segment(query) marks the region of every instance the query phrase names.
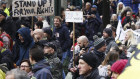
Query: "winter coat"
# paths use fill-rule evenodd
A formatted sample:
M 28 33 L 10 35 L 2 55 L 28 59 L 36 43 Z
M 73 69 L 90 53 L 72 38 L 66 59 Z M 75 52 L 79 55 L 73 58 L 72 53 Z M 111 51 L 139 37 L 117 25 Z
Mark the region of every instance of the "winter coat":
M 60 44 L 62 48 L 62 51 L 65 52 L 70 48 L 70 42 L 71 44 L 70 40 L 68 28 L 66 26 L 62 25 L 63 26 L 56 28 L 55 26 L 54 33 L 56 37 L 58 41 L 59 39 Z
M 63 70 L 61 61 L 60 60 L 57 56 L 57 55 L 56 51 L 55 53 L 50 55 L 46 54 L 45 57 L 47 61 L 48 61 L 50 66 L 50 70 L 53 76 L 53 79 L 62 79 L 62 70 Z
M 94 48 L 94 52 L 93 52 L 96 56 L 98 59 L 98 66 L 102 63 L 105 57 L 105 53 L 104 52 L 100 52 L 95 49 Z
M 89 75 L 87 76 L 86 77 L 81 75 L 81 76 L 76 79 L 101 79 L 101 76 L 100 78 L 98 69 L 93 69 Z
M 86 25 L 86 36 L 87 36 L 89 40 L 93 41 L 93 37 L 95 34 L 96 36 L 99 31 L 99 28 L 101 24 L 101 22 L 96 18 L 91 18 L 89 19 L 88 20 L 88 21 Z
M 30 29 L 26 27 L 22 27 L 24 28 L 20 28 L 17 32 L 16 41 L 19 47 L 19 52 L 16 53 L 19 53 L 19 57 L 17 63 L 16 61 L 17 66 L 20 64 L 23 59 L 29 59 L 29 52 L 30 48 L 34 45 L 34 43 L 33 39 L 30 34 Z M 18 34 L 21 34 L 22 38 L 23 36 L 24 41 L 25 42 L 21 43 L 19 37 L 18 39 Z
M 107 46 L 105 54 L 106 53 L 107 54 L 110 50 L 111 46 L 112 47 L 118 46 L 115 41 L 113 37 L 108 37 L 110 38 L 106 38 L 106 44 Z
M 37 79 L 53 79 L 52 75 L 50 71 L 50 67 L 46 60 L 42 60 L 40 61 L 35 64 L 34 65 L 32 69 L 32 72 L 35 74 L 33 76 Z

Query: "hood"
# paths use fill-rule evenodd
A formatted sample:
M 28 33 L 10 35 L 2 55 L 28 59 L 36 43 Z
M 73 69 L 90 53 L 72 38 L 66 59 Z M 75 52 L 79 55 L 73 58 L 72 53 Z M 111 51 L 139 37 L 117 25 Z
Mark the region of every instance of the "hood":
M 18 41 L 19 40 L 18 42 L 20 42 L 19 38 L 18 37 L 18 33 L 21 34 L 22 38 L 23 36 L 24 41 L 23 45 L 27 45 L 31 43 L 33 40 L 33 39 L 30 34 L 30 29 L 26 27 L 22 27 L 24 28 L 21 28 L 18 30 L 16 36 Z
M 44 59 L 45 60 L 42 60 L 38 62 L 35 64 L 34 65 L 32 69 L 33 73 L 34 73 L 41 69 L 45 68 L 50 69 L 49 63 Z

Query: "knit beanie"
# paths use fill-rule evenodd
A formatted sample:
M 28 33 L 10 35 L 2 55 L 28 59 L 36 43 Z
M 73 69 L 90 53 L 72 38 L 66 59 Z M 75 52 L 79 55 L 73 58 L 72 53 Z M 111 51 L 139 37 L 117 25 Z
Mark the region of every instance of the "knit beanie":
M 7 14 L 2 10 L 0 10 L 0 14 L 1 14 L 6 17 L 7 17 Z
M 112 37 L 112 29 L 110 28 L 105 28 L 103 31 L 108 34 L 109 37 Z
M 91 53 L 86 53 L 82 55 L 81 54 L 80 59 L 84 60 L 87 64 L 93 68 L 96 68 L 98 63 L 97 56 L 96 58 L 95 54 Z
M 96 50 L 97 50 L 103 46 L 105 45 L 105 40 L 103 38 L 99 38 L 96 34 L 94 37 L 93 35 L 94 42 L 95 43 L 93 43 Z
M 122 59 L 117 61 L 111 66 L 111 71 L 121 74 L 121 73 L 125 67 L 127 63 L 128 60 L 126 59 Z

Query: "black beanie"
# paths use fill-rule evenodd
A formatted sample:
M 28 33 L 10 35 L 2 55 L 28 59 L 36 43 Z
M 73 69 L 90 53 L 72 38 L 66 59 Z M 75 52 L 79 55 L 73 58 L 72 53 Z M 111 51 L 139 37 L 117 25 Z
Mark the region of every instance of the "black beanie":
M 86 53 L 82 55 L 81 54 L 80 59 L 84 60 L 87 64 L 93 68 L 96 68 L 98 63 L 97 56 L 96 58 L 95 54 L 91 53 Z
M 112 37 L 112 29 L 110 28 L 105 28 L 103 31 L 107 33 L 109 37 Z
M 1 14 L 6 17 L 7 17 L 7 14 L 2 10 L 0 10 L 0 14 Z
M 103 46 L 105 45 L 105 40 L 103 38 L 99 38 L 96 34 L 94 37 L 93 35 L 94 42 L 95 43 L 93 43 L 96 50 L 97 50 Z

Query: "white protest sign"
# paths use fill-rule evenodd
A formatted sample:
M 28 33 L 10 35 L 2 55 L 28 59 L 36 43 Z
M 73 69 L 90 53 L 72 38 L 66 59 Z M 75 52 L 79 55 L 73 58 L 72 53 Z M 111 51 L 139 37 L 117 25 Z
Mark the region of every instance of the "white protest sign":
M 54 0 L 13 0 L 12 5 L 13 18 L 14 17 L 24 16 L 22 17 L 26 16 L 41 16 L 39 15 L 43 16 L 47 16 L 55 14 L 54 13 Z
M 68 22 L 72 22 L 79 23 L 83 22 L 83 12 L 81 11 L 65 11 L 65 21 Z

